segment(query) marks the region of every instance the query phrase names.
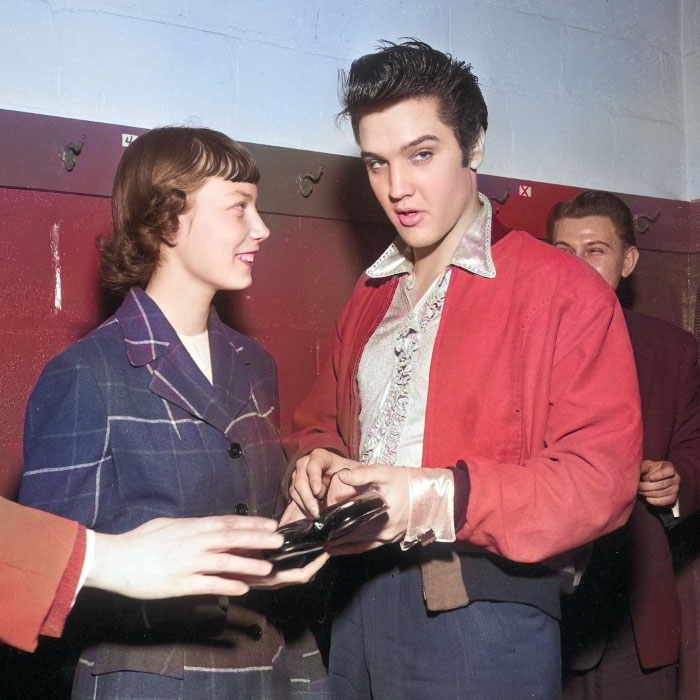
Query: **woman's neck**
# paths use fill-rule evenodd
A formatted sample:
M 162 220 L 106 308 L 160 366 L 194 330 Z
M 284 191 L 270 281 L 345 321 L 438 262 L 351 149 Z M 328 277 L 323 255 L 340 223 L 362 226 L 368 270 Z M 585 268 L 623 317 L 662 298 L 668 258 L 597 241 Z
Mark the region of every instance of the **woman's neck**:
M 210 307 L 214 293 L 207 289 L 199 288 L 193 285 L 182 284 L 182 280 L 170 280 L 163 270 L 155 272 L 145 289 L 146 293 L 154 300 L 162 312 L 178 334 L 191 336 L 200 334 L 206 331 Z

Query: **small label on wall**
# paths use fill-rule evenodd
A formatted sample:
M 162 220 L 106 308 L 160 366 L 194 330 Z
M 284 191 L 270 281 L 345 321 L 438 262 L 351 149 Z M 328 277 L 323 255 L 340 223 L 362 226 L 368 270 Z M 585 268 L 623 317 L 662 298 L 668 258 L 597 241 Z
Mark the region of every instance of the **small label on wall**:
M 130 145 L 130 144 L 139 137 L 137 136 L 139 135 L 122 133 L 122 147 L 126 147 Z
M 522 197 L 531 198 L 532 196 L 532 187 L 528 185 L 519 185 L 519 196 Z

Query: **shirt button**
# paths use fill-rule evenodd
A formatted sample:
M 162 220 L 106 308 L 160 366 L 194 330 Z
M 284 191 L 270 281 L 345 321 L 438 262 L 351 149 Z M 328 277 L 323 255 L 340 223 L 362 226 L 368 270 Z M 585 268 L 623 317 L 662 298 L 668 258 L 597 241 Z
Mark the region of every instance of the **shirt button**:
M 233 510 L 236 515 L 244 516 L 248 515 L 249 511 L 248 505 L 245 503 L 238 503 Z
M 243 451 L 241 445 L 237 442 L 232 442 L 228 448 L 228 452 L 231 458 L 236 459 L 242 455 Z
M 249 636 L 252 640 L 257 641 L 261 639 L 263 632 L 262 628 L 258 624 L 254 624 L 249 627 L 247 631 Z

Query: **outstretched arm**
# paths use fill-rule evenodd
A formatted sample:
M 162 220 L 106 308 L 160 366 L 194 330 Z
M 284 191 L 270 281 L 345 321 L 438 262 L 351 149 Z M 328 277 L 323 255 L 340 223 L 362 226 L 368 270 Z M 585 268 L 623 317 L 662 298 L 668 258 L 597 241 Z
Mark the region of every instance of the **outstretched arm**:
M 94 555 L 87 565 L 85 585 L 136 598 L 165 598 L 198 594 L 241 595 L 247 591 L 254 580 L 267 580 L 272 570 L 270 563 L 255 556 L 260 550 L 275 549 L 281 545 L 282 536 L 275 532 L 277 522 L 262 518 L 235 516 L 214 516 L 194 519 L 156 519 L 126 533 L 116 535 L 94 534 Z M 82 528 L 75 522 L 14 503 L 0 498 L 0 576 L 4 600 L 13 602 L 0 607 L 0 640 L 24 650 L 34 650 L 40 634 L 59 637 L 71 608 L 85 555 L 85 547 L 80 545 Z

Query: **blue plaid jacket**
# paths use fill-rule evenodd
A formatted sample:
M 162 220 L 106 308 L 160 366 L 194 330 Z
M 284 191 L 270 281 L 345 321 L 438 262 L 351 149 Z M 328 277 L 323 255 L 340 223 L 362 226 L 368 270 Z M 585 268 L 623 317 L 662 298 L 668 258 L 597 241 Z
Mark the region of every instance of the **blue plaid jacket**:
M 79 521 L 95 531 L 121 533 L 158 516 L 200 516 L 238 512 L 271 516 L 280 509 L 280 479 L 285 466 L 276 424 L 276 372 L 272 358 L 253 341 L 224 325 L 212 309 L 208 324 L 214 386 L 205 378 L 156 304 L 141 289 L 133 289 L 114 316 L 47 364 L 30 398 L 26 415 L 24 443 L 24 471 L 20 488 L 20 502 Z
M 47 364 L 30 398 L 26 415 L 24 444 L 25 464 L 20 489 L 20 502 L 73 519 L 99 532 L 121 533 L 159 516 L 200 516 L 233 513 L 278 516 L 283 505 L 280 480 L 287 464 L 278 438 L 276 369 L 272 358 L 255 342 L 224 325 L 212 309 L 208 325 L 214 385 L 205 378 L 156 304 L 141 289 L 133 288 L 114 316 Z M 249 595 L 221 613 L 214 641 L 181 641 L 167 628 L 149 641 L 149 631 L 137 630 L 139 644 L 134 644 L 132 628 L 128 640 L 111 634 L 132 618 L 138 625 L 164 608 L 164 620 L 177 619 L 177 630 L 191 633 L 198 622 L 197 612 L 204 609 L 207 620 L 216 599 L 203 606 L 201 599 L 111 605 L 107 594 L 80 608 L 96 592 L 84 591 L 69 622 L 79 629 L 99 615 L 102 624 L 94 645 L 83 650 L 76 673 L 72 698 L 163 698 L 242 697 L 261 698 L 312 697 L 292 690 L 291 677 L 300 691 L 322 683 L 323 671 L 315 644 L 308 634 L 294 652 L 280 653 L 284 643 L 276 625 L 269 618 L 279 600 L 268 594 Z

